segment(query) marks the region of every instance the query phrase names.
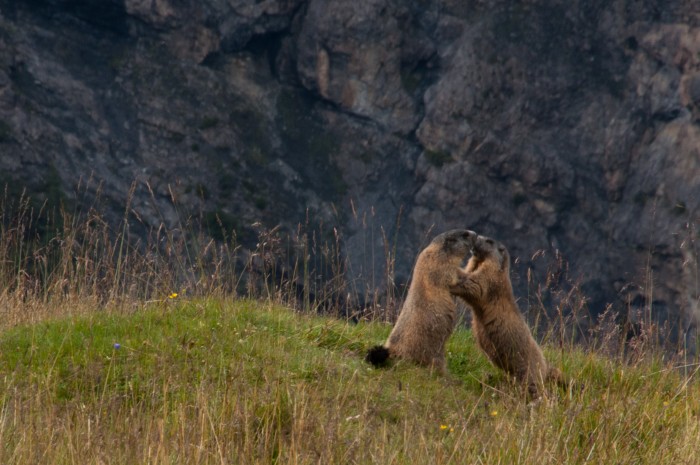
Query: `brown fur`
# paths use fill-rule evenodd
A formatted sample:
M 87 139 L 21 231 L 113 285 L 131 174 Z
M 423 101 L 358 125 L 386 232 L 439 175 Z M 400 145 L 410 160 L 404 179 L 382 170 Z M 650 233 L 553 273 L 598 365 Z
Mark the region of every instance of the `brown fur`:
M 456 286 L 462 273 L 460 266 L 471 246 L 476 234 L 467 230 L 453 230 L 437 236 L 418 256 L 407 296 L 395 325 L 384 346 L 378 346 L 370 350 L 366 360 L 376 365 L 384 364 L 386 357 L 407 359 L 422 365 L 436 368 L 441 373 L 446 373 L 445 345 L 455 326 L 457 318 L 456 301 L 450 290 L 451 286 Z
M 479 236 L 474 241 L 473 254 L 464 270 L 466 272 L 460 283 L 452 288 L 453 293 L 463 298 L 473 311 L 472 327 L 479 346 L 494 364 L 508 373 L 527 388 L 529 395 L 533 398 L 539 397 L 545 381 L 552 380 L 562 383 L 561 373 L 547 363 L 540 348 L 534 339 L 515 302 L 510 277 L 510 258 L 506 247 L 489 237 Z

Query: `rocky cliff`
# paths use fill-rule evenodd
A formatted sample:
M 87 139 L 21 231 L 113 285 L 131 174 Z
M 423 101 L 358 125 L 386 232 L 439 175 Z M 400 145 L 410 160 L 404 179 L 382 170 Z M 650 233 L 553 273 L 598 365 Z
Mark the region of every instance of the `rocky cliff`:
M 407 281 L 413 258 L 431 232 L 464 226 L 503 239 L 512 250 L 517 293 L 528 296 L 554 261 L 567 261 L 567 279 L 582 289 L 593 317 L 612 303 L 620 312 L 641 309 L 691 328 L 700 316 L 698 262 L 700 199 L 700 4 L 694 0 L 551 0 L 547 1 L 453 0 L 0 0 L 0 181 L 13 196 L 25 189 L 36 198 L 75 204 L 88 200 L 75 187 L 90 178 L 99 182 L 107 218 L 118 223 L 128 203 L 135 222 L 146 228 L 177 224 L 183 211 L 198 212 L 215 237 L 217 228 L 232 230 L 246 247 L 255 247 L 255 222 L 292 234 L 309 220 L 337 231 L 347 258 L 347 278 L 362 287 L 383 286 L 383 257 L 395 248 L 395 281 Z

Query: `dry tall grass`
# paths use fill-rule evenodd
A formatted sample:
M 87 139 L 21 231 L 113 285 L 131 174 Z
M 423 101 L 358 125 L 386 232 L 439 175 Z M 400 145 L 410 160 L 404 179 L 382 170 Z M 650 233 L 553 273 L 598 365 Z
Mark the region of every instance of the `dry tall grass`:
M 459 330 L 449 343 L 449 378 L 436 378 L 421 369 L 401 364 L 387 371 L 370 370 L 362 361 L 362 350 L 384 339 L 388 325 L 308 317 L 321 309 L 345 315 L 361 303 L 369 307 L 360 315 L 389 320 L 402 299 L 393 283 L 396 239 L 369 225 L 368 241 L 381 237 L 385 249 L 384 262 L 386 291 L 349 282 L 339 231 L 307 221 L 290 234 L 258 225 L 257 247 L 248 253 L 237 242 L 235 234 L 218 221 L 222 241 L 213 241 L 200 216 L 180 213 L 175 227 L 149 226 L 127 206 L 116 228 L 102 215 L 98 200 L 89 208 L 72 210 L 36 205 L 26 197 L 12 199 L 6 192 L 0 204 L 0 463 L 697 463 L 700 403 L 697 359 L 669 359 L 655 349 L 649 327 L 631 344 L 612 308 L 601 316 L 593 331 L 576 329 L 579 314 L 585 312 L 585 299 L 576 283 L 557 288 L 566 265 L 561 257 L 544 282 L 530 282 L 529 310 L 547 340 L 546 355 L 576 382 L 536 406 L 528 406 L 513 386 L 478 353 L 468 331 Z M 555 313 L 545 312 L 545 294 L 559 293 Z M 576 334 L 587 333 L 590 342 L 586 351 L 575 346 Z M 304 310 L 305 316 L 260 301 Z

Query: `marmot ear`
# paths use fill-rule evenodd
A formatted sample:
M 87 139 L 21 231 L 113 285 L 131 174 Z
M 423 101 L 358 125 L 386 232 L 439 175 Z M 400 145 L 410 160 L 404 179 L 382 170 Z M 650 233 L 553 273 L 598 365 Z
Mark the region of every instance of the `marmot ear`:
M 509 255 L 507 250 L 505 246 L 499 244 L 498 249 L 498 250 L 501 256 L 501 261 L 500 265 L 501 271 L 502 271 L 507 269 L 509 265 Z

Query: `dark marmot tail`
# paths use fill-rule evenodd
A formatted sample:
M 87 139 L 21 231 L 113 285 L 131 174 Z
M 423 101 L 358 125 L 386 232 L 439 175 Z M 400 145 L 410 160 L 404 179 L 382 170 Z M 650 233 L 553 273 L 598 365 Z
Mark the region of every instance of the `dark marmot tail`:
M 366 361 L 377 367 L 385 366 L 386 365 L 390 355 L 388 348 L 381 345 L 377 345 L 369 350 L 365 358 Z

